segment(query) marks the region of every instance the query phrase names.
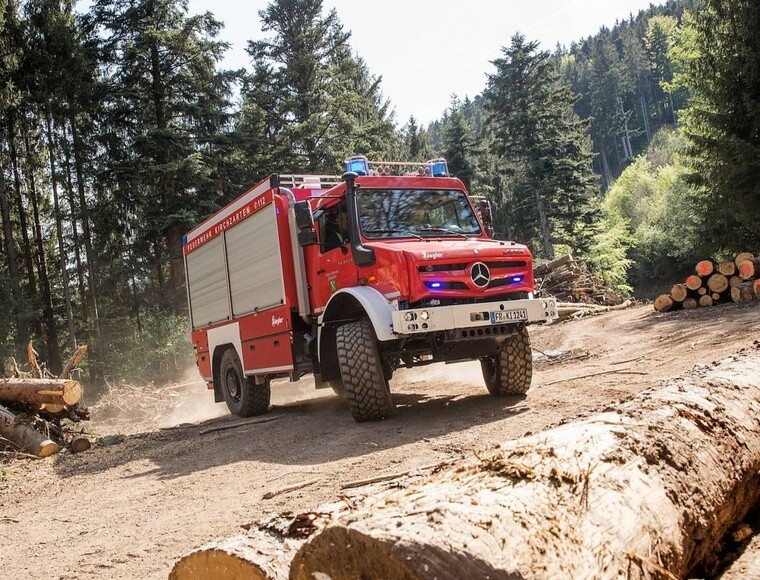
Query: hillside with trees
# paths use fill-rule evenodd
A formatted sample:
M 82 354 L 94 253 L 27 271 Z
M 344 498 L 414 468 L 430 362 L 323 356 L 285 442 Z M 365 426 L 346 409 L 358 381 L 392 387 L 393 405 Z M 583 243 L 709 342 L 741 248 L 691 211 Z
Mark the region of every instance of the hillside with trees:
M 450 169 L 476 193 L 492 199 L 498 237 L 525 241 L 540 258 L 571 251 L 618 287 L 640 290 L 659 283 L 699 253 L 718 256 L 757 248 L 760 196 L 757 179 L 760 97 L 758 62 L 760 8 L 748 0 L 672 0 L 622 20 L 592 37 L 547 52 L 520 33 L 507 37 L 479 96 L 462 100 L 455 97 L 441 119 L 424 128 L 413 118 L 399 122 L 370 64 L 354 53 L 338 13 L 326 10 L 322 0 L 273 0 L 258 13 L 265 38 L 248 43 L 249 70 L 224 70 L 220 63 L 228 46 L 220 39 L 221 25 L 212 14 L 190 14 L 185 0 L 94 1 L 87 13 L 76 13 L 73 0 L 0 0 L 0 217 L 2 221 L 0 356 L 8 358 L 33 339 L 51 370 L 60 369 L 63 355 L 81 341 L 91 345 L 86 370 L 97 381 L 109 376 L 167 379 L 189 364 L 181 234 L 257 180 L 273 172 L 339 173 L 342 159 L 351 154 L 411 161 L 446 156 Z

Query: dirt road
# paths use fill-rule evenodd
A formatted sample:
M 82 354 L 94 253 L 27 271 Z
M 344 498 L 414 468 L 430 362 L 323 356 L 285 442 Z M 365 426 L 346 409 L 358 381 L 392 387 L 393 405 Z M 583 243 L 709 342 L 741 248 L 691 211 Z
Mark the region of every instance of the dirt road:
M 242 525 L 273 511 L 305 510 L 335 499 L 343 482 L 403 471 L 465 456 L 493 442 L 514 438 L 605 407 L 662 381 L 734 353 L 760 339 L 760 304 L 745 306 L 732 305 L 659 315 L 646 306 L 531 330 L 536 366 L 533 387 L 526 397 L 494 398 L 487 395 L 478 364 L 438 365 L 396 373 L 391 384 L 397 411 L 392 419 L 377 423 L 355 424 L 344 402 L 329 392 L 312 390 L 308 382 L 273 384 L 273 421 L 201 435 L 202 428 L 236 422 L 228 415 L 173 429 L 157 429 L 167 417 L 125 421 L 92 421 L 86 428 L 95 434 L 126 433 L 125 442 L 73 456 L 66 453 L 40 461 L 18 460 L 0 468 L 0 569 L 7 578 L 166 578 L 176 558 L 211 539 L 237 534 Z M 318 477 L 319 481 L 304 489 L 262 500 L 266 492 Z M 212 397 L 199 385 L 197 398 L 212 416 L 224 408 L 213 408 Z

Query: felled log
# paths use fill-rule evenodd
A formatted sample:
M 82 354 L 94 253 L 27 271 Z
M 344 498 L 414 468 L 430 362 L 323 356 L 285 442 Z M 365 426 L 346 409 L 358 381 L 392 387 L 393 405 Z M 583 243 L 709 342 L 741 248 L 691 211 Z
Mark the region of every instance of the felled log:
M 742 280 L 747 281 L 753 278 L 760 276 L 760 258 L 755 259 L 750 259 L 739 262 L 737 266 L 739 276 Z
M 686 287 L 690 290 L 696 291 L 702 287 L 703 283 L 701 277 L 696 275 L 691 275 L 686 278 L 685 283 Z
M 738 266 L 740 262 L 747 260 L 752 260 L 754 259 L 754 255 L 752 253 L 748 252 L 742 252 L 737 255 L 734 260 L 736 265 Z
M 422 482 L 379 497 L 374 496 L 304 544 L 292 560 L 290 579 L 337 578 L 526 578 L 658 578 L 685 577 L 708 556 L 730 528 L 744 517 L 760 496 L 760 352 L 754 350 L 659 388 L 648 390 L 610 412 L 506 443 L 478 455 L 478 461 L 453 466 Z
M 755 299 L 754 282 L 745 282 L 740 285 L 731 289 L 731 299 L 736 303 L 742 304 L 751 302 Z
M 697 263 L 695 269 L 697 275 L 701 277 L 707 277 L 713 274 L 716 270 L 716 264 L 712 260 L 706 259 L 707 260 L 702 260 Z
M 732 260 L 728 260 L 719 263 L 718 268 L 718 272 L 722 274 L 727 277 L 733 276 L 736 271 L 736 263 Z
M 25 403 L 39 406 L 45 404 L 71 406 L 77 403 L 82 395 L 81 385 L 78 381 L 62 379 L 39 379 L 8 378 L 0 380 L 0 401 Z
M 729 286 L 732 288 L 737 286 L 741 284 L 743 281 L 740 276 L 736 275 L 729 277 Z
M 720 293 L 724 291 L 729 288 L 729 283 L 728 278 L 724 275 L 720 273 L 715 273 L 708 278 L 707 285 L 710 291 L 716 293 Z
M 684 300 L 682 304 L 683 304 L 683 308 L 687 310 L 694 309 L 698 307 L 698 303 L 696 299 L 694 298 L 689 297 Z
M 714 305 L 714 301 L 712 296 L 710 295 L 702 295 L 704 296 L 700 296 L 698 303 L 699 307 L 710 307 Z
M 560 267 L 568 264 L 573 261 L 572 255 L 567 254 L 548 262 L 540 265 L 535 268 L 533 272 L 535 277 L 542 277 Z
M 56 453 L 59 451 L 59 445 L 31 427 L 17 420 L 16 416 L 3 406 L 0 406 L 0 435 L 15 444 L 26 452 L 37 457 L 43 458 Z
M 760 298 L 760 278 L 753 281 L 753 290 L 756 296 Z
M 674 284 L 671 288 L 669 294 L 671 299 L 675 302 L 683 302 L 684 299 L 688 297 L 688 290 L 685 284 Z
M 673 299 L 667 294 L 661 294 L 655 298 L 653 305 L 657 312 L 665 312 L 670 311 L 673 307 L 675 303 Z

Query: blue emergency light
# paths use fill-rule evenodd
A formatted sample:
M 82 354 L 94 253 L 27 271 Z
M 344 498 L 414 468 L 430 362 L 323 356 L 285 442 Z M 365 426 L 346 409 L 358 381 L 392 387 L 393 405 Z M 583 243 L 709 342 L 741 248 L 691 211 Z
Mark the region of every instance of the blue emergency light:
M 448 177 L 449 175 L 447 166 L 447 162 L 443 159 L 436 159 L 429 162 L 430 166 L 431 174 L 434 177 Z
M 431 289 L 440 289 L 442 285 L 442 283 L 440 282 L 431 282 L 429 285 Z
M 346 172 L 353 172 L 358 175 L 365 176 L 369 174 L 368 160 L 362 156 L 356 156 L 358 157 L 353 157 L 346 160 Z

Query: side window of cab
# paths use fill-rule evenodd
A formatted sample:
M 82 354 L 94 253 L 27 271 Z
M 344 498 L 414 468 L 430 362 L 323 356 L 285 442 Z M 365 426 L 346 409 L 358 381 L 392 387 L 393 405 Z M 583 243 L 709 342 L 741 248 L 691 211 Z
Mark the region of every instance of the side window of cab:
M 348 224 L 346 206 L 346 201 L 341 202 L 325 209 L 324 213 L 318 219 L 322 253 L 326 253 L 339 248 L 346 250 L 348 242 Z

